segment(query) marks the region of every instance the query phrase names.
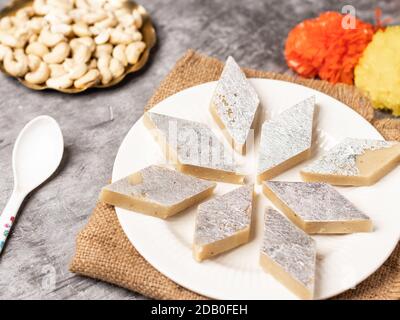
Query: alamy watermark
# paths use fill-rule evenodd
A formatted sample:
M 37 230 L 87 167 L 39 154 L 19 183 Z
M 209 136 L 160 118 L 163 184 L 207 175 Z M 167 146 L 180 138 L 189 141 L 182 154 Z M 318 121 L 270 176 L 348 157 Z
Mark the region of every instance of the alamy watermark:
M 41 272 L 42 276 L 41 287 L 43 291 L 50 292 L 56 289 L 56 281 L 57 273 L 55 267 L 52 265 L 48 264 L 43 266 Z
M 356 29 L 356 10 L 354 6 L 350 5 L 346 5 L 342 7 L 341 13 L 345 15 L 344 16 L 342 19 L 342 23 L 341 24 L 343 29 L 347 30 L 350 29 Z
M 166 164 L 177 166 L 185 164 L 201 167 L 224 170 L 225 167 L 238 168 L 245 163 L 244 158 L 237 152 L 237 148 L 229 138 L 227 143 L 226 137 L 232 134 L 226 130 L 218 130 L 219 133 L 207 127 L 190 127 L 180 128 L 177 121 L 173 120 L 169 120 L 163 130 L 152 128 L 150 130 L 151 134 L 155 137 L 162 150 L 164 151 Z M 317 144 L 319 149 L 326 151 L 338 142 L 331 134 L 324 130 L 318 128 L 314 130 L 313 143 Z M 255 142 L 255 129 L 250 129 L 244 147 L 245 155 L 258 150 L 254 147 L 260 144 Z M 261 127 L 256 129 L 261 132 Z M 251 174 L 249 172 L 244 174 Z

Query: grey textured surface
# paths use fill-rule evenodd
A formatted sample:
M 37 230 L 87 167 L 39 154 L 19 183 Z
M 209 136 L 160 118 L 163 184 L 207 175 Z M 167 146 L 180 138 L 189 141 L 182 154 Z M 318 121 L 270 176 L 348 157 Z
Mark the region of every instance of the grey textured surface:
M 102 91 L 94 90 L 74 96 L 47 91 L 37 92 L 25 88 L 13 79 L 0 75 L 0 208 L 4 207 L 12 189 L 11 154 L 14 141 L 24 124 L 36 116 L 46 114 L 54 117 L 61 125 L 65 140 L 65 158 L 57 175 L 28 198 L 22 210 L 0 260 L 0 299 L 137 299 L 141 296 L 108 284 L 74 275 L 67 270 L 74 251 L 76 235 L 84 226 L 96 202 L 100 190 L 109 180 L 115 155 L 125 134 L 142 113 L 144 105 L 178 58 L 190 47 L 224 60 L 231 54 L 241 66 L 281 72 L 287 71 L 282 52 L 284 40 L 288 31 L 300 20 L 311 17 L 324 10 L 340 10 L 343 3 L 336 0 L 273 0 L 269 1 L 253 0 L 160 0 L 138 1 L 145 6 L 151 14 L 156 25 L 159 41 L 147 68 L 138 74 L 129 76 L 117 87 Z M 393 16 L 393 23 L 400 23 L 400 2 L 391 0 L 381 1 L 359 0 L 346 2 L 354 5 L 359 16 L 372 21 L 375 7 L 380 5 L 385 16 Z M 110 121 L 109 106 L 113 108 L 114 120 Z M 0 6 L 4 5 L 8 0 L 0 0 Z

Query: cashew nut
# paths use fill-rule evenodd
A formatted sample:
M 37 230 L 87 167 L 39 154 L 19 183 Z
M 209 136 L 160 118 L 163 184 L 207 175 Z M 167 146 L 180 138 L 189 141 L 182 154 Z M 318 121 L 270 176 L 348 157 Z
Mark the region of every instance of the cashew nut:
M 142 34 L 139 30 L 143 23 L 140 11 L 131 7 L 127 0 L 33 0 L 33 4 L 18 10 L 14 16 L 0 18 L 0 58 L 7 73 L 17 77 L 24 77 L 27 82 L 34 84 L 46 83 L 50 87 L 56 89 L 63 89 L 73 86 L 77 88 L 84 88 L 98 81 L 104 84 L 108 84 L 115 78 L 119 78 L 125 71 L 127 64 L 136 64 L 146 46 L 142 39 Z
M 29 20 L 29 18 L 33 16 L 34 15 L 34 11 L 32 7 L 26 7 L 17 11 L 15 15 L 16 20 L 19 20 L 19 22 L 25 22 Z
M 98 10 L 100 11 L 93 12 L 89 12 L 84 16 L 82 17 L 83 21 L 90 25 L 105 19 L 107 18 L 107 14 L 106 11 L 102 10 Z
M 32 34 L 29 38 L 28 43 L 30 44 L 34 42 L 37 42 L 38 39 L 38 35 L 36 34 Z
M 77 88 L 83 88 L 91 84 L 91 83 L 95 83 L 99 78 L 100 75 L 98 70 L 96 69 L 91 69 L 83 76 L 79 79 L 74 82 L 74 86 Z
M 68 74 L 71 79 L 74 80 L 78 79 L 84 75 L 87 72 L 88 68 L 86 64 L 82 63 L 78 64 L 76 64 L 69 72 Z
M 26 14 L 21 12 L 17 12 L 16 15 L 11 17 L 12 23 L 14 26 L 18 28 L 23 26 L 28 22 L 29 18 Z
M 75 80 L 80 78 L 81 77 L 87 72 L 88 68 L 87 64 L 85 63 L 78 63 L 76 62 L 72 59 L 66 59 L 64 63 L 63 64 L 64 69 L 67 71 L 69 76 L 71 80 Z
M 49 12 L 51 7 L 47 5 L 46 0 L 35 0 L 33 3 L 33 7 L 34 11 L 37 15 L 41 15 L 41 16 L 45 15 Z
M 94 40 L 96 44 L 101 45 L 99 44 L 104 44 L 109 40 L 110 36 L 109 32 L 106 29 L 96 36 Z
M 69 70 L 73 68 L 73 67 L 76 63 L 72 58 L 69 58 L 65 59 L 65 60 L 62 65 L 64 69 L 68 72 Z
M 72 24 L 72 29 L 76 36 L 81 37 L 91 36 L 92 34 L 87 24 L 83 22 L 78 22 L 73 25 Z
M 75 50 L 78 46 L 83 44 L 89 48 L 90 52 L 94 52 L 96 48 L 96 45 L 92 37 L 81 37 L 79 38 L 75 38 L 70 41 L 70 45 L 73 50 Z
M 39 57 L 43 57 L 45 55 L 49 53 L 48 47 L 39 42 L 32 42 L 27 46 L 26 51 L 27 54 L 33 54 Z
M 136 42 L 129 44 L 126 48 L 125 52 L 127 59 L 127 60 L 130 64 L 134 64 L 138 61 L 141 54 L 144 50 L 146 46 L 147 45 L 143 42 L 139 41 L 140 42 Z
M 87 3 L 91 6 L 89 7 L 96 8 L 103 8 L 107 2 L 109 0 L 87 0 Z
M 28 66 L 30 71 L 35 71 L 39 66 L 41 62 L 41 59 L 37 56 L 32 54 L 28 54 L 27 56 L 28 60 Z
M 16 15 L 18 16 L 18 12 L 20 14 L 22 14 L 28 17 L 29 18 L 33 16 L 34 16 L 35 13 L 33 7 L 27 6 L 29 7 L 25 7 L 19 10 Z
M 82 18 L 86 13 L 87 15 L 88 10 L 87 9 L 77 8 L 79 9 L 74 9 L 70 11 L 69 12 L 69 13 L 71 17 L 76 23 L 81 22 L 82 22 Z
M 133 30 L 131 35 L 134 42 L 141 41 L 142 41 L 143 37 L 141 32 L 138 31 L 134 31 L 133 33 Z M 125 32 L 130 32 L 130 30 L 125 30 Z
M 119 20 L 119 18 L 125 15 L 130 14 L 130 10 L 127 8 L 121 8 L 116 10 L 114 9 L 113 11 L 118 20 Z
M 123 65 L 125 68 L 128 64 L 127 57 L 125 53 L 126 47 L 126 46 L 121 44 L 116 46 L 115 46 L 113 50 L 113 54 L 112 54 L 114 58 L 118 59 Z
M 43 56 L 43 60 L 47 63 L 57 64 L 63 62 L 68 56 L 70 52 L 70 48 L 69 44 L 65 42 L 61 42 L 54 47 L 51 52 Z
M 124 73 L 125 69 L 123 65 L 119 60 L 115 58 L 111 58 L 110 64 L 109 67 L 110 71 L 114 78 L 118 78 L 119 77 Z
M 100 28 L 96 26 L 90 26 L 89 29 L 92 35 L 95 36 L 99 35 L 100 33 L 104 31 L 104 28 Z
M 2 61 L 5 57 L 7 55 L 12 55 L 12 49 L 7 46 L 0 44 L 0 61 Z
M 30 36 L 34 33 L 30 30 L 25 26 L 15 31 L 15 36 L 17 37 L 19 44 L 17 44 L 17 48 L 23 48 L 27 44 L 30 37 Z
M 21 77 L 25 75 L 27 73 L 28 69 L 28 60 L 22 49 L 18 49 L 16 50 L 15 50 L 14 54 L 7 54 L 4 58 L 4 67 L 7 72 L 11 75 L 15 77 Z
M 55 78 L 50 78 L 46 81 L 46 85 L 51 88 L 56 89 L 64 89 L 70 87 L 73 83 L 68 74 L 65 74 Z
M 115 45 L 118 44 L 128 44 L 132 42 L 133 40 L 133 38 L 131 34 L 127 33 L 120 29 L 114 28 L 116 29 L 111 29 L 110 34 L 110 43 Z
M 97 60 L 95 59 L 91 59 L 88 65 L 88 69 L 96 69 L 97 67 Z
M 66 74 L 67 73 L 63 66 L 64 65 L 58 64 L 49 64 L 50 73 L 50 77 L 53 78 L 57 78 L 62 76 Z
M 97 58 L 98 58 L 103 55 L 111 55 L 113 48 L 114 47 L 110 44 L 104 44 L 103 45 L 99 45 L 96 47 L 95 56 Z
M 111 57 L 112 56 L 104 54 L 98 58 L 97 66 L 100 72 L 102 85 L 103 84 L 105 85 L 107 84 L 112 80 L 113 76 L 109 68 Z
M 59 24 L 55 24 L 50 27 L 51 32 L 55 33 L 59 33 L 64 35 L 65 36 L 70 36 L 72 32 L 72 28 L 71 25 L 63 23 Z
M 123 29 L 125 33 L 129 33 L 132 37 L 136 32 L 138 32 L 137 28 L 134 26 L 130 26 L 128 27 L 124 27 Z M 136 34 L 135 37 L 136 38 L 137 38 Z M 137 41 L 139 41 L 138 39 Z
M 86 0 L 75 0 L 75 5 L 77 8 L 84 9 L 89 9 L 90 7 L 88 3 L 87 4 Z
M 122 8 L 126 3 L 126 1 L 124 0 L 108 0 L 108 2 L 112 7 L 117 8 Z
M 134 9 L 132 12 L 132 15 L 134 19 L 134 24 L 137 29 L 139 29 L 141 28 L 143 24 L 143 20 L 142 16 L 138 10 Z
M 66 40 L 63 34 L 59 33 L 51 33 L 49 29 L 45 28 L 44 30 L 43 28 L 39 36 L 39 41 L 48 47 L 53 47 L 59 43 Z
M 63 11 L 67 11 L 72 9 L 74 5 L 74 0 L 47 0 L 47 4 L 55 8 L 59 9 Z
M 88 48 L 89 46 L 90 51 L 93 52 L 95 51 L 96 47 L 96 45 L 93 39 L 94 38 L 88 37 L 83 37 L 79 38 L 79 41 L 86 45 Z
M 78 46 L 82 44 L 79 40 L 81 38 L 74 38 L 72 39 L 71 39 L 69 43 L 72 50 L 75 50 Z
M 138 31 L 136 27 L 132 25 L 133 26 L 124 27 L 123 30 L 124 33 L 130 34 L 130 35 L 132 39 L 131 43 L 132 42 L 137 41 L 141 41 L 142 39 L 142 34 Z
M 73 59 L 77 62 L 81 63 L 85 63 L 90 60 L 91 56 L 91 50 L 85 45 L 81 43 L 79 45 L 72 47 L 73 51 Z
M 41 61 L 38 67 L 35 71 L 27 73 L 25 76 L 25 80 L 29 82 L 29 83 L 38 84 L 44 83 L 49 77 L 50 75 L 50 70 L 47 64 Z
M 45 25 L 46 22 L 45 21 L 42 17 L 34 17 L 28 21 L 27 24 L 27 28 L 33 32 L 36 33 L 40 33 L 40 32 Z
M 0 19 L 0 30 L 8 30 L 12 28 L 13 26 L 11 18 L 8 16 L 6 16 Z
M 108 17 L 105 19 L 94 24 L 94 27 L 101 29 L 111 28 L 116 26 L 118 24 L 118 20 L 117 20 L 112 12 L 110 13 L 108 13 Z
M 44 18 L 47 21 L 52 25 L 54 24 L 58 24 L 62 23 L 65 24 L 69 24 L 72 22 L 72 18 L 67 14 L 62 12 L 53 12 L 45 15 Z
M 125 27 L 131 26 L 134 25 L 134 16 L 128 13 L 123 15 L 122 15 L 118 17 L 118 21 Z
M 127 7 L 123 7 L 118 9 L 117 8 L 116 11 L 114 7 L 113 11 L 117 17 L 127 14 L 131 13 L 130 12 L 129 8 Z
M 4 45 L 14 48 L 23 48 L 28 40 L 28 38 L 27 34 L 22 34 L 18 37 L 16 34 L 15 36 L 11 34 L 3 32 L 0 32 L 0 42 Z

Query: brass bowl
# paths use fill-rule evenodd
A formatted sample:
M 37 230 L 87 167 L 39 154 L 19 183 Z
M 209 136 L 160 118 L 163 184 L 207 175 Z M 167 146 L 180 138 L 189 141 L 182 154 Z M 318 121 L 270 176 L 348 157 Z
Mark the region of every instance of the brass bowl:
M 143 20 L 143 24 L 140 30 L 143 36 L 143 41 L 146 45 L 145 49 L 142 53 L 137 63 L 133 65 L 129 65 L 121 76 L 112 80 L 111 82 L 105 85 L 97 82 L 93 83 L 89 83 L 85 88 L 76 88 L 56 89 L 50 88 L 44 84 L 38 85 L 29 83 L 23 78 L 17 78 L 20 83 L 29 88 L 35 90 L 53 89 L 54 90 L 66 93 L 78 93 L 86 90 L 90 88 L 105 88 L 113 86 L 117 84 L 123 80 L 127 74 L 135 72 L 141 69 L 149 59 L 150 51 L 154 46 L 156 42 L 156 33 L 150 17 L 146 10 L 143 6 L 139 5 L 132 1 L 129 1 L 130 6 L 141 14 Z M 0 11 L 0 19 L 6 16 L 14 16 L 17 10 L 33 4 L 33 0 L 13 0 Z M 4 73 L 10 76 L 5 70 L 2 62 L 0 62 L 0 70 Z

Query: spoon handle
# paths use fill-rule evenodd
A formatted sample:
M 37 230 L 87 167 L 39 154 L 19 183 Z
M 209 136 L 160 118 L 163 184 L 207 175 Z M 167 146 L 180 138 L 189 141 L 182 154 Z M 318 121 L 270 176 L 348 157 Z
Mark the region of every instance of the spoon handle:
M 24 199 L 24 195 L 14 190 L 12 194 L 3 211 L 0 216 L 0 255 L 4 247 L 5 243 L 15 219 L 19 209 Z

